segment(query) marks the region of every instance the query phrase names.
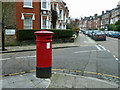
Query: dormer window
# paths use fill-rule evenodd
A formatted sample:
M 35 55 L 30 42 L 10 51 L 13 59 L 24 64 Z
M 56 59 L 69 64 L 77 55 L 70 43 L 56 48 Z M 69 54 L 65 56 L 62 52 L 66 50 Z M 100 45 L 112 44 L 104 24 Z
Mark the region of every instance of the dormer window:
M 23 4 L 24 4 L 23 7 L 26 8 L 33 8 L 32 5 L 32 0 L 22 0 L 24 1 Z

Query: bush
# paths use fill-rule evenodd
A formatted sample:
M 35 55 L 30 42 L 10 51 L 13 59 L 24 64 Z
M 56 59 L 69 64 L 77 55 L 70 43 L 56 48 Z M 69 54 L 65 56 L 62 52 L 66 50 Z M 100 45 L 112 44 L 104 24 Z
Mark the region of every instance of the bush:
M 29 30 L 23 29 L 25 30 L 18 30 L 18 40 L 21 40 L 19 41 L 24 40 L 35 40 L 36 39 L 36 35 L 35 37 L 34 32 L 39 31 L 41 31 L 41 29 L 39 30 Z M 47 29 L 47 31 L 51 31 L 54 32 L 53 39 L 56 38 L 63 38 L 72 37 L 73 35 L 73 31 L 71 30 L 61 30 L 51 29 Z
M 111 24 L 107 26 L 109 31 L 114 31 L 115 29 L 115 25 L 113 24 Z
M 102 28 L 99 30 L 104 31 L 105 31 L 105 28 Z
M 91 28 L 87 30 L 93 30 Z
M 70 24 L 67 23 L 66 28 L 67 29 L 72 29 L 70 25 Z
M 78 27 L 73 27 L 72 29 L 77 36 L 78 36 L 80 28 Z
M 115 27 L 115 31 L 120 31 L 120 25 L 116 25 Z
M 92 29 L 95 30 L 97 30 L 97 28 Z
M 108 25 L 108 30 L 111 31 L 120 31 L 120 25 L 119 25 L 112 24 Z

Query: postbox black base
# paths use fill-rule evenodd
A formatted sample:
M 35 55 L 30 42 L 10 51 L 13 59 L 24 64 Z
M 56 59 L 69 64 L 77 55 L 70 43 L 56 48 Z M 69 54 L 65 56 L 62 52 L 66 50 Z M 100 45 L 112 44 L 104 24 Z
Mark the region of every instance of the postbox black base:
M 50 78 L 51 76 L 51 67 L 45 68 L 36 67 L 36 77 L 39 78 Z

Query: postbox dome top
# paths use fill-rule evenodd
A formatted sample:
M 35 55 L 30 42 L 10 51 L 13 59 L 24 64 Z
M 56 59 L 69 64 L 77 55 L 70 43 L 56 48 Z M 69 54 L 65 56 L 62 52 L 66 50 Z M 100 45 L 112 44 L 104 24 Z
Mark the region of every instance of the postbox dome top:
M 33 34 L 37 35 L 53 35 L 54 33 L 50 31 L 42 30 L 43 31 L 38 31 Z

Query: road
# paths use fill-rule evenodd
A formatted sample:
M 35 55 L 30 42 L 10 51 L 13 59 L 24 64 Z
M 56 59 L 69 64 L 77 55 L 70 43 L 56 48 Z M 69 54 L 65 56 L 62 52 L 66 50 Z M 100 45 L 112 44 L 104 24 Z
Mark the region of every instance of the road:
M 80 34 L 75 43 L 76 43 L 81 46 L 80 47 L 68 48 L 57 49 L 53 49 L 53 53 L 52 58 L 53 56 L 52 64 L 52 68 L 58 70 L 56 69 L 63 70 L 63 69 L 68 71 L 66 72 L 71 72 L 69 71 L 73 70 L 77 72 L 79 71 L 80 72 L 76 74 L 84 75 L 93 76 L 100 78 L 104 78 L 111 79 L 115 82 L 118 77 L 119 69 L 118 50 L 118 41 L 117 39 L 113 39 L 108 37 L 107 40 L 108 41 L 98 41 L 96 42 L 87 36 Z M 19 60 L 19 62 L 23 60 L 23 59 L 27 61 L 35 61 L 36 59 L 36 52 L 34 51 L 31 51 L 29 52 L 10 53 L 7 53 L 2 55 L 2 59 L 0 60 Z M 4 69 L 4 64 L 3 67 Z
M 116 38 L 107 37 L 107 40 L 105 41 L 97 41 L 97 43 L 105 47 L 106 49 L 112 53 L 112 55 L 114 55 L 117 59 L 118 57 L 118 46 L 119 40 Z

